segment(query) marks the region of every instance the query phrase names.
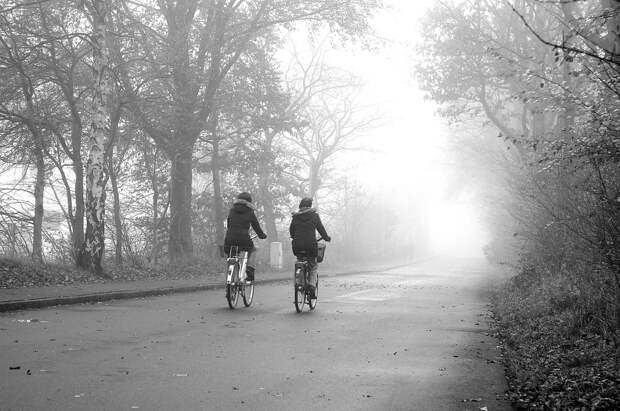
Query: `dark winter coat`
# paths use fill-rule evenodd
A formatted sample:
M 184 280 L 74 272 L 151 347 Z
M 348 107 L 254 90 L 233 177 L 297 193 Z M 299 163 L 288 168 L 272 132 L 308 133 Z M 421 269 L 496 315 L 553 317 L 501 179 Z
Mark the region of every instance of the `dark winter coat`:
M 254 207 L 251 203 L 241 199 L 237 199 L 230 210 L 227 220 L 227 230 L 225 238 L 225 246 L 239 246 L 241 250 L 246 251 L 254 250 L 254 245 L 250 237 L 249 231 L 250 225 L 261 239 L 266 238 L 266 235 L 261 228 L 257 218 L 254 212 Z
M 289 229 L 290 235 L 292 239 L 292 246 L 293 252 L 296 256 L 301 252 L 310 257 L 317 257 L 317 251 L 316 230 L 328 242 L 330 238 L 325 229 L 318 214 L 314 208 L 305 208 L 293 214 L 292 220 Z

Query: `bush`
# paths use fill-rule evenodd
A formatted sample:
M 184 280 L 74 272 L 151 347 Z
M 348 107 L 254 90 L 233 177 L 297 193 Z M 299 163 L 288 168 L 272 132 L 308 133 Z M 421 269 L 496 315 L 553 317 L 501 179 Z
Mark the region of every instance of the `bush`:
M 503 343 L 505 363 L 509 385 L 509 395 L 517 409 L 586 410 L 614 410 L 620 408 L 620 389 L 618 329 L 613 310 L 615 306 L 606 300 L 616 291 L 605 289 L 604 277 L 587 273 L 587 281 L 578 281 L 586 273 L 566 273 L 559 275 L 543 274 L 529 268 L 522 271 L 493 296 L 499 336 Z

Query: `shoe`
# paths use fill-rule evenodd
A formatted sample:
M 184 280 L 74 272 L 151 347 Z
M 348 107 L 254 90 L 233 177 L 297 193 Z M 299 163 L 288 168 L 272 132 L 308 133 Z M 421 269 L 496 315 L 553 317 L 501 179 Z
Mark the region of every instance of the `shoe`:
M 255 268 L 253 267 L 248 266 L 246 270 L 246 281 L 253 282 L 254 280 Z

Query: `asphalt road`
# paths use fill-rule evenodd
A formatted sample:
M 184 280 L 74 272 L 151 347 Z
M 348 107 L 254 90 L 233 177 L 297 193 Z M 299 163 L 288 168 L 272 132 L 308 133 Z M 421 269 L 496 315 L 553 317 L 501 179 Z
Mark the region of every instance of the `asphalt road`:
M 157 297 L 0 314 L 0 410 L 409 410 L 510 410 L 502 395 L 506 388 L 496 342 L 488 333 L 486 291 L 492 271 L 486 265 L 469 261 L 435 260 L 381 273 L 321 278 L 318 306 L 314 312 L 295 313 L 290 281 L 257 286 L 253 307 L 229 310 L 222 290 L 179 294 Z

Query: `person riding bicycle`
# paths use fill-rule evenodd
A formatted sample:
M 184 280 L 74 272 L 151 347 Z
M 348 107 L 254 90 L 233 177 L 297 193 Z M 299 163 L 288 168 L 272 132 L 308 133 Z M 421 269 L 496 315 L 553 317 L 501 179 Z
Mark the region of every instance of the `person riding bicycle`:
M 312 198 L 305 197 L 299 202 L 299 210 L 293 213 L 289 230 L 292 241 L 292 249 L 295 256 L 299 257 L 303 256 L 308 258 L 310 293 L 312 298 L 316 298 L 314 284 L 316 283 L 317 263 L 316 259 L 318 252 L 318 248 L 316 236 L 316 230 L 324 240 L 330 242 L 331 238 L 327 233 L 315 208 L 312 208 Z
M 248 251 L 248 259 L 246 272 L 248 281 L 254 281 L 254 276 L 255 270 L 253 257 L 255 248 L 249 233 L 250 225 L 261 240 L 268 237 L 261 228 L 254 211 L 255 207 L 252 203 L 252 197 L 248 192 L 243 192 L 238 195 L 229 212 L 227 220 L 227 231 L 225 236 L 224 245 L 225 252 L 228 254 L 232 246 L 237 246 L 239 251 Z

